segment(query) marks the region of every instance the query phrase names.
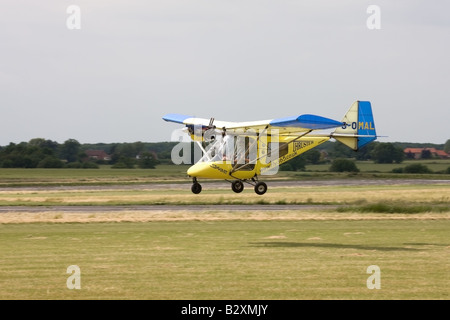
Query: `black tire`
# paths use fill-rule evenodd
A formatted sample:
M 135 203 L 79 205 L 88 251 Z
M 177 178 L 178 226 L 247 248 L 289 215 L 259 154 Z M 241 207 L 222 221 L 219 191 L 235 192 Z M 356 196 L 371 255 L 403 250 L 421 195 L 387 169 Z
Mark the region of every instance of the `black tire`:
M 191 191 L 195 194 L 199 194 L 202 190 L 202 188 L 200 184 L 196 182 L 194 183 L 193 184 L 191 188 Z
M 263 182 L 258 182 L 255 186 L 254 191 L 255 189 L 255 192 L 259 195 L 263 195 L 267 190 L 267 185 Z
M 237 181 L 233 181 L 231 185 L 232 189 L 235 193 L 239 193 L 243 191 L 244 189 L 244 184 L 239 180 L 235 180 Z

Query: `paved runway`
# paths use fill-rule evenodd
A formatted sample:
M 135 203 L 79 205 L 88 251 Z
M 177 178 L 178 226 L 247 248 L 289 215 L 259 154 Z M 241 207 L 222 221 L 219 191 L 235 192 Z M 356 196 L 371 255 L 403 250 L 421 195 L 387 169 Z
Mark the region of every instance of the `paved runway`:
M 269 187 L 290 187 L 339 186 L 357 186 L 380 185 L 412 185 L 435 184 L 450 185 L 450 180 L 405 179 L 341 179 L 337 180 L 311 180 L 305 181 L 301 180 L 289 181 L 265 181 Z M 190 190 L 191 182 L 187 183 L 159 183 L 119 185 L 93 185 L 71 186 L 42 186 L 12 187 L 0 188 L 0 191 L 18 191 L 23 190 L 25 191 L 42 190 L 50 191 L 55 190 L 162 190 L 160 189 Z M 206 188 L 213 189 L 230 189 L 230 183 L 223 181 L 212 181 L 204 180 L 199 182 Z M 251 186 L 245 183 L 246 188 Z
M 132 211 L 272 211 L 295 210 L 307 210 L 330 209 L 339 207 L 335 205 L 253 205 L 228 205 L 223 205 L 143 205 L 121 206 L 34 206 L 6 206 L 0 207 L 0 213 L 11 212 L 32 212 L 36 213 L 41 212 L 71 212 L 82 213 L 109 212 Z
M 114 206 L 0 206 L 0 213 L 11 212 L 73 212 L 82 213 L 136 211 L 243 211 L 267 211 L 333 209 L 339 206 L 334 205 L 311 205 L 267 204 L 245 205 L 219 204 L 217 205 L 136 205 Z M 412 185 L 431 184 L 450 185 L 450 180 L 399 179 L 367 179 L 363 180 L 343 179 L 342 180 L 286 181 L 268 181 L 269 190 L 271 187 L 332 186 L 356 186 L 379 185 Z M 18 187 L 0 188 L 0 191 L 43 190 L 49 191 L 54 190 L 145 190 L 159 190 L 163 189 L 186 190 L 190 190 L 190 183 L 169 183 L 167 184 L 120 185 L 84 186 L 57 186 L 35 187 Z M 229 189 L 230 185 L 225 182 L 206 182 L 202 182 L 204 189 Z

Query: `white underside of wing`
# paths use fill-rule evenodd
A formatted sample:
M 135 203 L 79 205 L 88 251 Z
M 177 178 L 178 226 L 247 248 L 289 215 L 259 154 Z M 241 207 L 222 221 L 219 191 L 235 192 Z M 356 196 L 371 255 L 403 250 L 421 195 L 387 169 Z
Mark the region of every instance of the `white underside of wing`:
M 260 121 L 237 122 L 218 121 L 214 121 L 213 124 L 218 129 L 223 127 L 227 128 L 227 130 L 231 129 L 235 129 L 258 128 L 263 128 L 269 124 L 271 120 L 262 120 Z M 197 125 L 208 126 L 210 123 L 210 119 L 200 118 L 189 118 L 184 120 L 184 124 L 191 125 Z

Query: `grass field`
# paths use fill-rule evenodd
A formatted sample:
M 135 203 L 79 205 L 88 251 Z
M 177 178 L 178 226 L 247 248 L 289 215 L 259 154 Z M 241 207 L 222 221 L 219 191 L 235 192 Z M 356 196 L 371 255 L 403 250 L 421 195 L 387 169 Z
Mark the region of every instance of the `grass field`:
M 190 166 L 184 165 L 160 165 L 155 169 L 112 169 L 108 166 L 102 166 L 98 169 L 10 169 L 0 168 L 0 187 L 23 186 L 63 186 L 86 185 L 113 185 L 118 184 L 127 185 L 147 183 L 175 183 L 192 181 L 185 173 Z M 276 175 L 264 176 L 264 180 L 296 180 L 327 179 L 358 179 L 362 178 L 375 179 L 393 178 L 398 179 L 422 178 L 431 179 L 450 179 L 450 174 L 397 174 L 391 171 L 396 168 L 403 168 L 410 164 L 421 164 L 425 165 L 434 172 L 445 171 L 450 165 L 450 160 L 412 160 L 397 164 L 376 164 L 370 161 L 356 161 L 360 173 L 342 173 L 328 172 L 330 164 L 312 165 L 306 166 L 306 171 L 300 172 L 293 172 L 279 171 Z
M 291 204 L 328 205 L 333 204 L 359 206 L 377 203 L 383 203 L 406 207 L 420 205 L 446 208 L 450 211 L 450 188 L 449 184 L 399 185 L 388 185 L 344 186 L 340 185 L 314 186 L 274 187 L 269 183 L 269 191 L 262 197 L 254 193 L 251 187 L 246 187 L 242 193 L 236 194 L 231 191 L 229 185 L 225 183 L 219 187 L 212 187 L 205 183 L 203 192 L 199 195 L 192 195 L 189 184 L 183 185 L 176 189 L 153 189 L 149 186 L 142 186 L 134 188 L 98 189 L 87 189 L 82 187 L 69 189 L 54 189 L 38 188 L 26 189 L 14 188 L 0 192 L 0 206 L 44 206 L 67 205 L 75 206 L 80 205 L 186 205 L 199 204 Z
M 207 188 L 199 195 L 193 195 L 187 187 L 152 189 L 152 181 L 180 182 L 177 171 L 167 167 L 165 173 L 153 171 L 146 177 L 138 170 L 117 171 L 113 170 L 0 170 L 1 183 L 9 188 L 0 189 L 0 206 L 39 206 L 42 212 L 0 212 L 0 299 L 147 299 L 158 300 L 189 299 L 257 299 L 449 299 L 450 289 L 450 198 L 449 183 L 409 184 L 338 185 L 283 187 L 269 185 L 269 190 L 262 198 L 247 188 L 241 195 L 234 194 L 228 186 Z M 120 211 L 46 212 L 45 208 L 57 205 L 92 206 L 142 205 L 159 204 L 161 211 Z M 246 211 L 209 210 L 191 211 L 188 207 L 195 204 L 242 204 L 248 206 Z M 252 210 L 255 204 L 308 205 L 306 210 L 261 211 Z M 66 282 L 70 275 L 66 270 L 72 264 L 80 267 L 81 289 L 68 289 Z M 367 268 L 372 265 L 379 266 L 381 289 L 369 289 Z M 166 211 L 166 205 L 184 206 L 186 210 Z M 102 184 L 117 185 L 114 189 L 102 188 Z M 77 186 L 69 188 L 54 188 L 60 184 Z M 92 189 L 84 187 L 96 184 L 100 187 Z M 147 183 L 149 188 L 135 185 Z M 325 204 L 339 207 L 323 208 Z
M 195 221 L 137 223 L 114 223 L 14 224 L 0 225 L 1 274 L 0 279 L 0 299 L 236 299 L 449 299 L 449 220 L 342 220 L 334 221 L 316 221 L 312 220 L 292 221 Z M 69 265 L 77 265 L 80 269 L 81 290 L 67 289 L 66 282 L 69 276 L 66 272 Z M 377 265 L 380 269 L 380 289 L 367 289 L 367 267 Z
M 450 165 L 450 159 L 431 159 L 429 160 L 406 160 L 399 164 L 395 163 L 387 164 L 377 164 L 372 161 L 357 161 L 355 162 L 360 172 L 365 173 L 390 173 L 394 169 L 403 168 L 409 165 L 414 164 L 421 164 L 426 166 L 434 172 L 442 172 L 446 170 Z M 330 164 L 321 164 L 319 165 L 307 165 L 306 170 L 322 172 L 328 171 Z

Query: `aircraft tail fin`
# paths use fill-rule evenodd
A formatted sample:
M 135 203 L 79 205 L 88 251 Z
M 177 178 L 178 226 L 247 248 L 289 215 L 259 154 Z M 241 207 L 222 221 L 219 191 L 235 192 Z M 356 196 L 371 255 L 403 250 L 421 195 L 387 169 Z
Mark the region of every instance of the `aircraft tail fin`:
M 331 137 L 344 144 L 356 151 L 373 141 L 377 138 L 371 104 L 369 101 L 355 101 L 352 105 L 341 121 L 345 124 L 342 126 L 337 128 L 331 135 Z

